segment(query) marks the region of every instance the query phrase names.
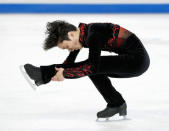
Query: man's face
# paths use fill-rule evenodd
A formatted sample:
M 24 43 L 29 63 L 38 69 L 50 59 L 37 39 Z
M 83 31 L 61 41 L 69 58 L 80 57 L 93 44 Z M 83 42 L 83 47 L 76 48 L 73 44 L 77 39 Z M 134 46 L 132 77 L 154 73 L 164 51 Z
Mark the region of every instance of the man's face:
M 64 40 L 64 41 L 59 43 L 57 46 L 62 49 L 68 49 L 70 51 L 74 51 L 72 50 L 76 49 L 72 40 Z
M 69 49 L 67 50 L 71 51 L 77 50 L 82 47 L 79 46 L 81 46 L 78 41 L 79 40 L 75 38 L 77 38 L 76 34 L 72 33 L 74 32 L 69 32 L 68 34 L 68 38 L 71 40 L 65 40 L 62 42 L 58 43 L 58 45 L 57 46 L 62 49 Z

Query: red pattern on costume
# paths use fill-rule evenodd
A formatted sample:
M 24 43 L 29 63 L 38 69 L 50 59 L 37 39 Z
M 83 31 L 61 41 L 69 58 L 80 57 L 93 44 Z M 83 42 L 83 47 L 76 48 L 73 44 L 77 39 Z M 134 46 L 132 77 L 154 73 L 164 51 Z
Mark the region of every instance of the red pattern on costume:
M 79 27 L 80 27 L 80 37 L 79 41 L 83 44 L 84 47 L 89 47 L 89 46 L 86 40 L 87 38 L 86 37 L 88 36 L 85 36 L 85 32 L 86 34 L 85 30 L 86 31 L 88 26 L 91 24 L 92 24 L 94 23 L 84 24 L 86 23 L 81 23 Z
M 119 46 L 116 42 L 117 42 L 117 33 L 119 32 L 120 28 L 120 26 L 116 25 L 114 25 L 112 29 L 113 33 L 112 32 L 112 37 L 110 39 L 109 38 L 107 42 L 108 46 L 108 50 L 111 51 L 111 49 Z
M 124 41 L 124 39 L 122 38 L 118 38 L 117 41 L 117 47 L 119 47 Z
M 91 69 L 91 65 L 87 64 L 83 65 L 81 65 L 77 67 L 72 68 L 68 68 L 64 69 L 65 77 L 68 76 L 69 78 L 72 77 L 79 77 L 84 76 L 90 74 L 92 74 L 93 73 Z
M 80 41 L 83 41 L 85 32 L 84 25 L 82 23 L 80 26 Z
M 126 28 L 120 27 L 119 37 L 120 35 L 122 37 L 124 34 L 124 32 L 128 32 L 128 30 L 124 29 Z M 117 47 L 118 47 L 124 42 L 124 38 L 119 38 L 118 36 L 117 43 Z

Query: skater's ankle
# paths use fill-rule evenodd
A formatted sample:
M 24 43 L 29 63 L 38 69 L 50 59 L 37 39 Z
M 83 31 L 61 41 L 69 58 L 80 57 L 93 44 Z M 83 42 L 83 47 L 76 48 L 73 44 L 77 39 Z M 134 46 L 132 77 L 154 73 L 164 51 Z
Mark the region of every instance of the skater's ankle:
M 110 108 L 116 108 L 121 106 L 126 103 L 125 100 L 124 102 L 117 104 L 107 104 L 107 107 Z

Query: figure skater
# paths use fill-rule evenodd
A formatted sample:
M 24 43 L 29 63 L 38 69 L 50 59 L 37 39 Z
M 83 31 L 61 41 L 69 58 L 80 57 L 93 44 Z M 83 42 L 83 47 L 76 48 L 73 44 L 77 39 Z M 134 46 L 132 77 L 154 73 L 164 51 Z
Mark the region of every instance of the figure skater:
M 57 20 L 55 21 L 47 23 L 47 28 L 46 32 L 47 36 L 43 44 L 43 48 L 46 50 L 56 47 L 69 50 L 70 52 L 66 59 L 64 60 L 62 64 L 56 64 L 48 65 L 37 67 L 31 64 L 25 64 L 23 67 L 25 71 L 28 75 L 30 79 L 34 81 L 36 86 L 49 83 L 51 81 L 62 81 L 66 79 L 74 79 L 83 78 L 84 76 L 88 76 L 103 97 L 107 103 L 107 105 L 105 109 L 97 113 L 97 118 L 108 118 L 114 115 L 119 113 L 120 116 L 127 116 L 127 106 L 126 102 L 122 96 L 112 85 L 109 77 L 116 78 L 125 78 L 136 77 L 142 75 L 149 67 L 150 61 L 149 56 L 145 48 L 139 38 L 135 34 L 119 25 L 107 22 L 105 23 L 97 22 L 99 23 L 79 23 L 78 27 L 75 26 L 65 21 L 61 20 Z M 89 50 L 88 58 L 85 61 L 75 62 L 76 57 L 82 48 L 88 48 Z M 113 52 L 116 55 L 101 56 L 101 51 Z

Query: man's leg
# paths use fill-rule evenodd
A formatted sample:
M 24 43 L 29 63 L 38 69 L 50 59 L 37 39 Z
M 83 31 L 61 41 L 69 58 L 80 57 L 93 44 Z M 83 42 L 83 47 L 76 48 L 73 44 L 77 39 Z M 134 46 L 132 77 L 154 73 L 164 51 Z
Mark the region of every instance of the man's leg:
M 95 86 L 101 94 L 107 103 L 108 103 L 107 106 L 112 107 L 117 107 L 123 104 L 125 101 L 120 93 L 117 91 L 116 90 L 112 85 L 110 79 L 108 78 L 109 77 L 103 74 L 99 74 L 97 75 L 90 75 L 89 77 Z
M 76 61 L 76 66 L 73 64 L 75 63 L 61 64 L 55 64 L 44 66 L 40 66 L 40 69 L 42 73 L 42 78 L 45 84 L 49 82 L 50 82 L 51 78 L 58 72 L 55 70 L 55 67 L 60 68 L 60 67 L 65 68 L 69 68 L 73 66 L 74 67 L 78 66 L 81 65 L 82 65 L 87 62 L 88 59 L 83 61 L 77 62 Z
M 110 80 L 108 77 L 108 76 L 114 78 L 125 78 L 134 77 L 144 73 L 142 72 L 146 70 L 142 70 L 146 68 L 143 67 L 146 66 L 146 62 L 145 64 L 143 63 L 139 65 L 140 59 L 138 59 L 134 56 L 126 54 L 127 55 L 123 55 L 111 56 L 113 55 L 107 56 L 100 56 L 99 72 L 96 74 L 88 76 L 92 81 L 98 90 L 106 101 L 107 102 L 107 106 L 112 107 L 117 107 L 123 103 L 125 102 L 125 101 L 120 93 L 117 91 L 115 89 L 112 85 Z
M 107 103 L 107 106 L 110 107 L 117 107 L 123 104 L 125 101 L 120 93 L 113 87 L 109 78 L 108 77 L 108 76 L 116 78 L 126 77 L 130 77 L 130 75 L 127 75 L 128 70 L 126 65 L 127 63 L 127 56 L 115 56 L 109 55 L 111 56 L 100 56 L 99 72 L 97 74 L 88 76 L 92 81 L 95 86 L 101 94 Z M 125 75 L 123 74 L 126 73 Z

